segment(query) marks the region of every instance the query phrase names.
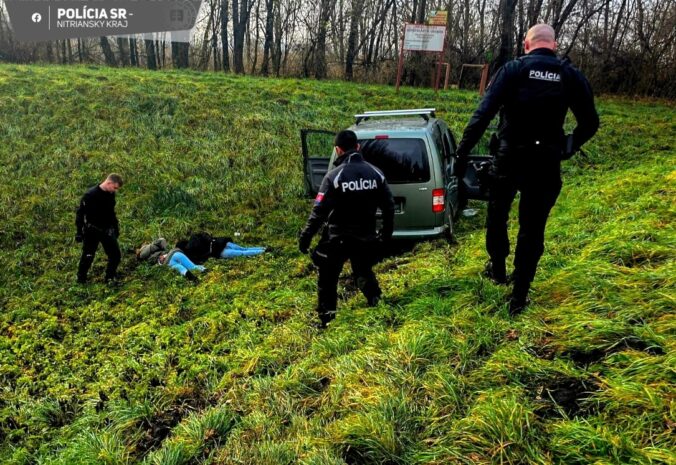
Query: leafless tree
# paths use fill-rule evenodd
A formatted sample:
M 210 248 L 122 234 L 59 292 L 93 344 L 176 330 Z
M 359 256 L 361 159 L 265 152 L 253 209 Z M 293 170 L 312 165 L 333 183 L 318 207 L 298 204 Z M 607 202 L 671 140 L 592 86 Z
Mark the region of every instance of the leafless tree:
M 280 76 L 341 76 L 349 80 L 393 83 L 396 73 L 396 62 L 400 51 L 403 27 L 406 22 L 425 23 L 432 10 L 444 9 L 448 12 L 445 61 L 451 65 L 451 81 L 457 82 L 462 63 L 492 63 L 493 70 L 510 58 L 523 53 L 523 38 L 529 27 L 540 22 L 550 23 L 556 29 L 560 55 L 567 55 L 587 74 L 596 91 L 662 95 L 676 98 L 676 0 L 335 0 L 204 0 L 190 45 L 173 42 L 163 33 L 148 35 L 139 48 L 134 38 L 109 40 L 104 37 L 28 43 L 15 41 L 4 2 L 0 0 L 0 61 L 27 63 L 42 61 L 61 64 L 78 63 L 103 63 L 113 66 L 144 66 L 150 69 L 190 66 L 202 70 L 209 69 Z M 412 85 L 429 85 L 435 59 L 414 53 L 407 53 L 405 81 Z

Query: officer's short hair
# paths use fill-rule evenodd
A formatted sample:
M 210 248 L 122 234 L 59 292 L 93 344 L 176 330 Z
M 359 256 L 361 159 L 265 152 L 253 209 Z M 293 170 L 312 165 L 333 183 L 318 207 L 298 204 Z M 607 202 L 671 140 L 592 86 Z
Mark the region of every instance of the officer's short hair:
M 340 148 L 344 151 L 347 151 L 356 149 L 358 144 L 358 140 L 356 135 L 353 131 L 349 130 L 344 130 L 339 132 L 336 136 L 334 145 Z
M 123 179 L 121 175 L 114 173 L 112 173 L 107 176 L 106 180 L 114 183 L 119 185 L 121 188 L 124 182 Z

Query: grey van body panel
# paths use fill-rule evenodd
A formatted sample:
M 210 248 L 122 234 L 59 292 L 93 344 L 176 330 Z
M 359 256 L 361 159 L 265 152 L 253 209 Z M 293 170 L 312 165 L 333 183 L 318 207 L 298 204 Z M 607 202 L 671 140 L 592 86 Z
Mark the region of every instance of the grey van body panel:
M 454 174 L 456 141 L 447 124 L 443 121 L 434 117 L 406 116 L 407 117 L 375 118 L 362 120 L 348 128 L 356 133 L 359 140 L 376 139 L 376 136 L 386 136 L 390 139 L 419 139 L 423 141 L 427 153 L 430 176 L 429 181 L 408 183 L 389 182 L 396 206 L 393 238 L 410 239 L 432 238 L 444 235 L 448 236 L 449 226 L 457 215 L 461 206 L 460 189 L 460 181 Z M 317 171 L 324 167 L 315 167 L 317 154 L 310 154 L 304 141 L 303 149 L 305 165 L 306 185 L 319 177 Z M 436 214 L 433 210 L 433 189 L 445 189 L 445 211 Z M 327 170 L 334 168 L 335 150 L 326 149 L 326 153 L 331 152 Z M 317 129 L 317 133 L 327 133 Z
M 433 190 L 445 188 L 445 176 L 443 172 L 443 155 L 438 153 L 432 137 L 432 131 L 437 120 L 433 118 L 426 120 L 419 118 L 406 118 L 367 120 L 349 128 L 355 132 L 359 140 L 374 139 L 380 135 L 386 135 L 391 139 L 421 139 L 424 143 L 427 154 L 430 173 L 430 178 L 427 182 L 413 183 L 390 183 L 389 185 L 395 199 L 396 207 L 393 238 L 428 238 L 441 236 L 444 232 L 444 213 L 435 213 L 432 209 Z M 335 159 L 335 153 L 331 156 L 330 169 Z

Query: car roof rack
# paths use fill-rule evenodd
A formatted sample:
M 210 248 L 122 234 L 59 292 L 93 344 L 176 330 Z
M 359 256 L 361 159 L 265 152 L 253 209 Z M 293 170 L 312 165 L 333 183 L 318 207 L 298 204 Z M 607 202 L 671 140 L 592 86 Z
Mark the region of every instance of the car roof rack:
M 421 116 L 425 121 L 429 121 L 430 117 L 435 117 L 436 108 L 423 108 L 421 109 L 386 110 L 382 111 L 366 111 L 360 114 L 355 114 L 356 124 L 374 117 L 403 116 Z

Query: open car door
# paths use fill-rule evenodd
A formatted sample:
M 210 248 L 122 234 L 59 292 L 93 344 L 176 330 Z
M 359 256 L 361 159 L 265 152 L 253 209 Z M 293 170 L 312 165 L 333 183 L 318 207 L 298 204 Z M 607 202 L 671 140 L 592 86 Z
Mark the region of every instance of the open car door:
M 495 152 L 496 148 L 490 146 L 498 141 L 494 136 L 498 130 L 495 120 L 487 129 L 480 140 L 476 145 L 474 153 L 468 156 L 468 162 L 463 182 L 467 199 L 482 200 L 488 200 L 487 188 L 481 189 L 477 170 L 482 164 L 491 162 L 492 156 Z
M 487 190 L 480 187 L 477 169 L 483 163 L 489 163 L 493 158 L 489 155 L 469 155 L 468 162 L 463 180 L 466 196 L 467 199 L 482 200 L 488 200 Z
M 331 131 L 325 130 L 301 129 L 301 137 L 306 193 L 308 197 L 316 197 L 323 179 L 328 170 L 330 159 L 334 149 L 334 144 L 336 133 Z

